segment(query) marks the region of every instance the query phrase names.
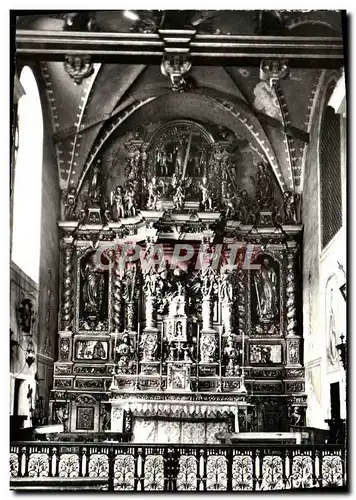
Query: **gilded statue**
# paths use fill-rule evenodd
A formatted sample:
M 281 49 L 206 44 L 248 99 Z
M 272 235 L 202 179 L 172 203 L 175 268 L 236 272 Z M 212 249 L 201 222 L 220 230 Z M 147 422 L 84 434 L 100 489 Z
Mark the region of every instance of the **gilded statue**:
M 85 264 L 84 268 L 81 273 L 83 282 L 83 294 L 84 312 L 90 316 L 92 315 L 95 316 L 99 315 L 101 310 L 103 300 L 104 288 L 104 276 L 102 272 L 98 271 L 94 263 L 90 260 Z
M 278 311 L 277 277 L 277 274 L 271 266 L 269 258 L 264 258 L 263 263 L 260 269 L 256 274 L 254 278 L 258 305 L 258 316 L 262 322 L 269 322 L 274 319 Z

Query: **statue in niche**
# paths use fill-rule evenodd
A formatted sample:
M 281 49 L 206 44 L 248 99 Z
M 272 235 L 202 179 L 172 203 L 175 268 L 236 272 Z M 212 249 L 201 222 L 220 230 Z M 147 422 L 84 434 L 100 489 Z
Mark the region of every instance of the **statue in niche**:
M 92 357 L 93 360 L 99 360 L 106 359 L 106 352 L 103 344 L 101 341 L 97 341 L 93 348 L 93 352 Z
M 100 314 L 102 306 L 104 291 L 104 276 L 102 272 L 98 271 L 91 259 L 86 262 L 86 263 L 81 273 L 83 282 L 83 293 L 84 313 L 90 316 L 97 316 Z
M 284 213 L 284 221 L 285 223 L 289 222 L 295 224 L 298 222 L 297 215 L 297 204 L 299 199 L 299 195 L 298 194 L 293 192 L 294 191 L 287 191 L 283 193 Z
M 181 138 L 178 143 L 175 147 L 174 149 L 175 157 L 175 174 L 179 177 L 181 177 L 183 173 L 184 164 L 186 149 L 185 145 L 185 141 Z
M 254 280 L 258 305 L 258 315 L 261 322 L 268 322 L 273 321 L 278 312 L 277 276 L 277 275 L 270 263 L 270 259 L 264 257 L 263 263 L 259 271 L 255 275 Z
M 88 197 L 90 201 L 92 206 L 96 206 L 100 205 L 101 195 L 101 171 L 100 167 L 101 163 L 101 160 L 98 160 L 96 164 L 94 164 L 92 168 L 91 173 L 89 180 L 88 193 Z
M 101 406 L 100 417 L 101 415 L 101 428 L 102 432 L 110 430 L 111 420 L 111 408 L 104 404 L 104 405 Z
M 239 354 L 238 350 L 234 347 L 234 339 L 230 334 L 226 342 L 226 346 L 224 350 L 224 356 L 227 361 L 225 373 L 226 376 L 234 376 L 238 375 L 239 366 L 238 365 L 238 360 Z
M 124 204 L 124 197 L 123 190 L 122 186 L 117 186 L 111 194 L 112 218 L 115 220 L 125 217 Z
M 258 166 L 258 171 L 255 178 L 251 177 L 251 178 L 255 185 L 256 193 L 256 199 L 260 208 L 267 207 L 272 203 L 273 199 L 274 189 L 274 185 L 272 177 L 268 171 L 266 166 L 261 162 Z
M 211 192 L 211 190 L 208 183 L 207 177 L 203 177 L 202 181 L 199 185 L 202 195 L 201 205 L 204 210 L 213 210 L 213 202 Z
M 159 167 L 160 176 L 168 176 L 169 174 L 169 169 L 168 164 L 169 160 L 171 163 L 172 159 L 172 155 L 171 154 L 168 156 L 164 146 L 156 151 L 156 163 L 160 168 Z

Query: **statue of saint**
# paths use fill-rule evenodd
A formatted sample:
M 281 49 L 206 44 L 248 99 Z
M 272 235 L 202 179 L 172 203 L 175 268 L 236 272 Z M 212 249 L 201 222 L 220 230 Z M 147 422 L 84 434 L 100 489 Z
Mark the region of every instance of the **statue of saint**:
M 293 192 L 294 191 L 285 191 L 283 194 L 284 212 L 285 216 L 284 218 L 284 222 L 288 223 L 287 222 L 295 224 L 297 223 L 297 208 L 296 208 L 299 197 L 299 195 L 298 194 Z
M 182 182 L 179 182 L 176 188 L 176 191 L 173 197 L 173 208 L 177 210 L 182 210 L 184 206 L 185 198 L 185 192 L 184 187 Z
M 103 273 L 97 270 L 95 265 L 90 259 L 85 265 L 82 271 L 83 287 L 83 292 L 84 312 L 90 316 L 96 316 L 100 314 L 102 304 L 103 300 L 104 286 L 104 277 Z
M 147 208 L 152 210 L 156 210 L 157 208 L 157 203 L 160 197 L 160 194 L 159 185 L 155 176 L 154 176 L 148 184 L 147 186 L 148 194 Z
M 269 322 L 274 319 L 278 311 L 277 279 L 277 274 L 271 266 L 269 258 L 264 258 L 263 263 L 260 269 L 256 274 L 254 279 L 258 304 L 258 313 L 259 317 L 262 322 Z
M 93 165 L 91 173 L 89 180 L 88 193 L 88 197 L 92 205 L 99 205 L 101 197 L 101 176 L 100 161 Z
M 126 197 L 126 211 L 128 216 L 131 217 L 135 216 L 137 211 L 135 196 L 135 192 L 133 188 L 131 187 L 127 190 Z
M 202 193 L 202 198 L 201 203 L 203 207 L 204 210 L 211 210 L 213 209 L 212 204 L 212 199 L 211 192 L 209 187 L 208 182 L 206 177 L 203 177 L 202 182 L 199 186 Z
M 183 173 L 184 162 L 186 150 L 185 145 L 184 139 L 180 139 L 178 144 L 176 145 L 174 150 L 175 156 L 175 172 L 178 177 L 180 177 Z
M 232 277 L 231 272 L 229 272 L 227 268 L 222 273 L 220 277 L 220 296 L 222 301 L 225 302 L 232 302 L 233 300 L 233 294 Z
M 262 162 L 258 166 L 258 171 L 256 177 L 255 183 L 256 187 L 256 198 L 258 202 L 261 207 L 268 206 L 272 202 L 273 198 L 274 186 L 272 178 L 266 167 Z
M 117 220 L 121 218 L 125 217 L 124 206 L 124 199 L 123 190 L 122 186 L 117 186 L 111 194 L 111 198 L 112 214 L 114 220 Z
M 232 336 L 229 336 L 226 342 L 226 346 L 224 350 L 224 355 L 227 361 L 225 375 L 228 376 L 232 376 L 237 375 L 238 369 L 238 358 L 239 354 L 237 350 L 234 345 L 234 340 Z

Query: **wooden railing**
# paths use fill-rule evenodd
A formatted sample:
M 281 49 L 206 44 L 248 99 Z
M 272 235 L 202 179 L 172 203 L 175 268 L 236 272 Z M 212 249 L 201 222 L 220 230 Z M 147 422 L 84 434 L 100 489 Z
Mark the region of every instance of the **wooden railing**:
M 111 491 L 213 491 L 266 490 L 336 487 L 346 488 L 346 453 L 344 448 L 338 445 L 273 445 L 269 446 L 201 445 L 118 444 L 108 443 L 26 442 L 11 443 L 10 452 L 11 489 L 21 489 L 45 488 L 58 489 L 68 483 L 72 484 L 72 489 L 83 489 L 80 484 L 97 483 L 99 489 Z

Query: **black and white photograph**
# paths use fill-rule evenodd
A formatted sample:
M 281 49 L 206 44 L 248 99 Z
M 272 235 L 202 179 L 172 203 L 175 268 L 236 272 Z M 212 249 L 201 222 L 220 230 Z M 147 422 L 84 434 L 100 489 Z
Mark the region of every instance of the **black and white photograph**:
M 348 371 L 347 259 L 348 121 L 350 18 L 347 10 L 190 10 L 186 9 L 124 10 L 130 5 L 117 3 L 116 10 L 10 10 L 9 218 L 4 224 L 9 233 L 9 298 L 10 360 L 3 404 L 10 407 L 9 431 L 3 453 L 9 466 L 7 489 L 16 492 L 155 492 L 216 493 L 282 491 L 349 492 Z

